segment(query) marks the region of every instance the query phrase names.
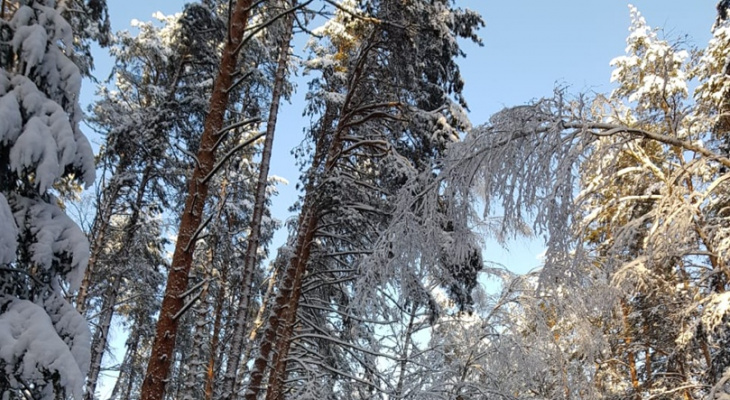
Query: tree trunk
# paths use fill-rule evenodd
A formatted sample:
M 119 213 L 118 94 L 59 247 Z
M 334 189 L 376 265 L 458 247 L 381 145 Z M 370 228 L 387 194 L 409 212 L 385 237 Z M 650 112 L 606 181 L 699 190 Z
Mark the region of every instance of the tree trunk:
M 273 298 L 273 291 L 276 281 L 278 268 L 274 266 L 267 286 L 267 290 L 260 305 L 255 318 L 249 331 L 248 338 L 242 358 L 242 360 L 250 360 L 252 351 L 264 319 L 265 314 L 269 309 L 268 305 Z M 239 369 L 234 387 L 234 391 L 238 392 L 240 389 L 240 383 L 244 382 L 246 377 L 250 372 L 247 364 L 243 364 Z
M 95 392 L 101 368 L 101 364 L 106 348 L 111 321 L 113 317 L 117 296 L 121 281 L 121 277 L 116 277 L 108 287 L 104 297 L 99 322 L 92 341 L 91 352 L 91 362 L 87 382 L 85 397 L 86 400 L 93 400 L 95 397 Z
M 140 338 L 140 330 L 134 327 L 127 341 L 127 351 L 120 367 L 119 374 L 112 392 L 108 400 L 118 400 L 116 399 L 126 400 L 130 400 L 135 377 L 134 367 L 134 363 L 137 357 Z M 124 376 L 125 372 L 127 375 L 125 379 Z
M 207 318 L 209 311 L 209 307 L 208 294 L 209 284 L 205 283 L 199 298 L 199 304 L 195 309 L 196 316 L 193 337 L 193 344 L 190 356 L 184 361 L 188 367 L 187 377 L 183 383 L 182 394 L 181 398 L 185 400 L 193 400 L 200 399 L 204 389 L 200 387 L 200 382 L 204 381 L 207 374 L 208 357 L 206 357 L 204 343 L 207 338 Z M 207 270 L 203 279 L 208 279 L 211 273 Z M 212 240 L 212 249 L 216 249 L 216 241 Z M 212 255 L 208 265 L 212 265 Z M 211 353 L 214 349 L 208 349 Z
M 298 301 L 301 293 L 301 282 L 295 288 L 294 292 L 286 309 L 283 317 L 284 323 L 280 325 L 279 344 L 277 351 L 273 354 L 272 365 L 273 366 L 268 381 L 268 387 L 266 395 L 266 400 L 273 400 L 280 399 L 283 393 L 286 374 L 287 359 L 296 322 L 296 317 L 298 305 Z
M 268 366 L 268 361 L 275 341 L 280 352 L 283 343 L 276 340 L 280 322 L 284 319 L 287 308 L 292 305 L 294 300 L 293 293 L 295 288 L 300 286 L 306 267 L 318 219 L 318 214 L 314 209 L 314 205 L 306 201 L 299 222 L 299 232 L 295 252 L 282 283 L 273 308 L 269 316 L 267 326 L 260 347 L 259 355 L 254 364 L 248 389 L 244 398 L 248 400 L 256 400 L 260 391 L 265 372 Z
M 156 330 L 156 334 L 141 392 L 141 400 L 163 400 L 166 383 L 170 370 L 178 325 L 178 318 L 184 304 L 181 295 L 186 291 L 188 284 L 188 276 L 192 263 L 192 257 L 196 240 L 194 236 L 202 221 L 204 205 L 208 196 L 208 184 L 206 177 L 213 172 L 216 162 L 215 147 L 222 134 L 221 130 L 229 98 L 229 90 L 237 64 L 239 49 L 250 16 L 251 0 L 237 0 L 229 22 L 229 35 L 224 47 L 219 71 L 214 83 L 209 112 L 206 118 L 195 167 L 189 183 L 188 193 L 180 223 L 177 240 Z
M 276 353 L 286 356 L 290 345 L 291 333 L 295 322 L 303 278 L 309 261 L 311 246 L 316 235 L 320 218 L 320 195 L 316 176 L 311 176 L 307 185 L 299 220 L 293 255 L 280 286 L 273 308 L 270 312 L 266 329 L 259 348 L 259 355 L 254 363 L 248 389 L 244 397 L 247 400 L 257 400 L 273 348 L 276 341 Z M 317 141 L 310 171 L 327 175 L 333 172 L 341 155 L 344 132 L 353 125 L 351 120 L 358 113 L 350 109 L 355 90 L 362 77 L 365 66 L 363 62 L 357 62 L 349 80 L 348 91 L 339 110 L 325 109 L 319 137 Z M 337 121 L 330 144 L 325 148 L 326 138 L 333 121 Z M 365 60 L 372 48 L 366 45 L 358 56 L 361 60 Z M 274 371 L 271 376 L 284 376 L 283 371 Z M 281 362 L 278 368 L 285 368 L 285 363 Z M 277 337 L 279 333 L 283 333 L 282 337 Z M 356 124 L 365 120 L 361 119 Z M 269 384 L 274 383 L 269 379 Z
M 316 183 L 309 181 L 299 220 L 294 252 L 281 284 L 274 306 L 269 315 L 267 326 L 259 348 L 259 355 L 254 363 L 248 389 L 244 398 L 248 400 L 256 400 L 261 389 L 265 373 L 269 365 L 269 357 L 276 341 L 276 353 L 287 355 L 290 344 L 290 335 L 285 334 L 291 331 L 295 322 L 302 282 L 310 256 L 311 246 L 317 230 L 320 212 Z M 315 153 L 310 171 L 317 171 L 323 166 L 323 174 L 327 174 L 334 169 L 339 158 L 343 143 L 343 127 L 351 121 L 347 118 L 340 118 L 334 131 L 332 142 L 324 149 L 326 133 L 336 116 L 330 110 L 325 110 L 319 139 L 315 147 Z M 356 85 L 362 73 L 363 64 L 358 64 L 351 80 L 351 86 L 340 111 L 340 115 L 346 115 Z M 283 376 L 282 371 L 272 372 L 272 376 Z M 279 368 L 285 367 L 285 363 L 279 363 Z M 277 338 L 279 333 L 284 333 L 284 337 Z M 359 56 L 366 57 L 367 50 Z M 279 327 L 283 322 L 285 327 Z M 347 117 L 352 118 L 352 113 Z
M 95 216 L 89 236 L 90 250 L 90 255 L 83 279 L 76 296 L 76 305 L 77 311 L 84 316 L 87 306 L 87 299 L 92 276 L 99 256 L 106 242 L 106 234 L 108 230 L 110 220 L 114 210 L 114 206 L 119 197 L 120 192 L 125 182 L 118 178 L 127 172 L 131 165 L 131 161 L 128 156 L 122 155 L 121 159 L 116 168 L 116 172 L 112 176 L 109 183 L 106 187 L 98 200 L 100 206 L 98 211 Z
M 209 345 L 209 352 L 207 366 L 205 374 L 205 379 L 204 398 L 208 400 L 212 399 L 214 389 L 216 356 L 218 349 L 222 324 L 222 316 L 227 290 L 228 276 L 229 266 L 228 261 L 230 252 L 226 250 L 224 253 L 224 260 L 221 273 L 219 280 L 220 285 L 215 305 L 213 327 L 211 341 Z M 228 182 L 223 180 L 220 191 L 220 199 L 226 199 L 228 188 Z M 234 226 L 234 219 L 230 215 L 226 214 L 226 218 L 229 230 Z M 219 216 L 224 214 L 223 202 L 220 203 L 218 210 Z M 228 249 L 231 241 L 227 235 L 223 237 L 227 242 L 225 248 Z M 213 253 L 211 253 L 211 267 L 213 264 Z M 213 249 L 217 248 L 214 245 Z
M 223 307 L 226 295 L 225 284 L 228 280 L 228 268 L 227 264 L 224 264 L 220 279 L 221 285 L 216 301 L 214 314 L 215 314 L 207 369 L 205 384 L 205 400 L 212 400 L 214 391 L 215 373 L 216 356 L 218 349 L 220 339 L 220 335 L 222 323 L 222 317 Z
M 117 300 L 122 279 L 123 271 L 118 271 L 105 293 L 99 319 L 98 327 L 94 334 L 91 350 L 91 362 L 87 381 L 86 400 L 93 400 L 101 368 L 102 359 L 107 345 L 110 326 Z M 147 186 L 152 173 L 152 166 L 148 165 L 143 172 L 135 200 L 131 206 L 132 210 L 129 220 L 123 231 L 123 236 L 120 241 L 120 252 L 125 251 L 131 247 L 135 239 L 139 223 L 140 211 L 143 206 Z M 108 226 L 108 220 L 104 224 L 103 234 Z
M 265 141 L 261 158 L 255 196 L 255 202 L 248 237 L 243 269 L 243 290 L 238 303 L 234 330 L 231 347 L 224 379 L 222 399 L 229 400 L 233 398 L 234 387 L 239 366 L 247 322 L 246 318 L 251 297 L 251 287 L 253 275 L 258 263 L 258 251 L 260 243 L 262 219 L 266 208 L 266 194 L 268 183 L 268 175 L 278 113 L 280 103 L 288 65 L 290 44 L 292 34 L 294 17 L 290 14 L 284 17 L 285 33 L 280 39 L 278 60 L 272 97 L 267 124 Z

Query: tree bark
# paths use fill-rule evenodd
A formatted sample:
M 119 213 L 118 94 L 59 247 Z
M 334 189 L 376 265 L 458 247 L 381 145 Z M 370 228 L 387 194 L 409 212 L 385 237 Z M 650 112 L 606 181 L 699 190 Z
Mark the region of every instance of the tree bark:
M 275 302 L 274 307 L 268 318 L 268 323 L 260 346 L 259 357 L 255 360 L 248 389 L 244 397 L 247 400 L 256 400 L 260 391 L 270 355 L 277 338 L 277 333 L 280 324 L 285 317 L 286 310 L 294 304 L 293 292 L 295 288 L 300 286 L 306 267 L 318 219 L 318 215 L 310 201 L 305 203 L 299 223 L 299 231 L 295 253 L 288 268 Z M 277 346 L 279 352 L 283 347 L 283 342 L 279 341 Z
M 285 31 L 280 39 L 278 60 L 271 102 L 266 130 L 266 135 L 259 168 L 259 173 L 256 187 L 254 208 L 249 231 L 243 269 L 243 291 L 238 301 L 235 324 L 230 353 L 224 378 L 222 399 L 227 400 L 233 399 L 235 382 L 240 362 L 247 322 L 246 318 L 251 297 L 251 287 L 253 275 L 258 263 L 258 256 L 262 226 L 262 220 L 266 207 L 266 195 L 272 150 L 279 108 L 288 66 L 290 44 L 293 28 L 293 15 L 289 14 L 284 17 Z
M 119 288 L 120 287 L 121 277 L 117 277 L 108 287 L 103 300 L 101 312 L 98 325 L 93 337 L 91 349 L 91 362 L 87 382 L 85 397 L 86 400 L 94 400 L 95 396 L 95 392 L 101 368 L 102 359 L 106 348 L 110 326 L 113 315 Z
M 140 330 L 135 327 L 132 330 L 126 344 L 127 346 L 127 351 L 120 367 L 119 372 L 115 385 L 109 398 L 109 400 L 115 400 L 119 399 L 124 400 L 130 400 L 132 389 L 135 377 L 134 364 L 138 354 L 139 343 L 140 339 Z M 126 373 L 127 377 L 123 377 Z
M 301 281 L 295 287 L 293 294 L 283 316 L 284 323 L 280 325 L 280 334 L 279 332 L 280 344 L 273 356 L 272 363 L 273 367 L 268 380 L 269 383 L 266 395 L 266 400 L 275 400 L 281 398 L 284 390 L 284 384 L 286 380 L 286 373 L 287 359 L 296 322 L 296 317 L 298 305 L 298 300 L 301 295 Z
M 225 284 L 228 280 L 228 266 L 224 265 L 221 273 L 220 282 L 222 283 L 216 301 L 214 314 L 215 314 L 207 369 L 205 385 L 205 400 L 212 400 L 214 391 L 215 373 L 216 356 L 219 344 L 222 321 L 222 314 L 224 302 L 226 295 Z
M 208 196 L 208 182 L 205 178 L 212 173 L 216 163 L 215 146 L 223 132 L 221 132 L 229 99 L 229 89 L 237 64 L 238 54 L 250 14 L 252 0 L 237 0 L 229 22 L 229 35 L 224 47 L 219 71 L 214 83 L 209 112 L 206 118 L 196 165 L 189 183 L 188 193 L 180 223 L 177 240 L 156 330 L 156 334 L 141 392 L 141 400 L 159 400 L 163 399 L 170 370 L 178 327 L 177 314 L 181 311 L 184 304 L 181 296 L 187 288 L 188 280 L 196 238 L 194 236 L 203 219 L 204 205 Z
M 317 178 L 313 175 L 308 183 L 300 215 L 293 255 L 281 284 L 274 306 L 269 315 L 265 332 L 259 347 L 259 355 L 254 363 L 248 389 L 244 397 L 247 400 L 256 400 L 262 388 L 262 384 L 273 348 L 276 341 L 276 353 L 280 354 L 279 359 L 286 358 L 290 344 L 291 333 L 296 319 L 296 311 L 298 307 L 302 281 L 309 261 L 311 246 L 316 234 L 320 217 L 320 206 L 317 182 L 312 181 Z M 334 112 L 326 109 L 323 117 L 324 121 L 320 127 L 321 131 L 315 147 L 315 152 L 310 170 L 316 173 L 323 167 L 321 174 L 328 175 L 333 171 L 340 157 L 343 144 L 343 135 L 356 112 L 348 113 L 354 94 L 354 90 L 363 74 L 364 62 L 358 62 L 352 73 L 347 94 L 341 108 Z M 332 142 L 325 148 L 327 133 L 338 112 L 343 117 L 338 120 L 332 136 Z M 359 55 L 361 61 L 365 59 L 372 47 L 365 47 Z M 284 376 L 284 371 L 274 371 L 271 376 Z M 280 395 L 281 387 L 274 387 L 275 397 Z M 286 368 L 285 362 L 280 362 L 278 368 Z M 270 379 L 269 384 L 274 384 Z

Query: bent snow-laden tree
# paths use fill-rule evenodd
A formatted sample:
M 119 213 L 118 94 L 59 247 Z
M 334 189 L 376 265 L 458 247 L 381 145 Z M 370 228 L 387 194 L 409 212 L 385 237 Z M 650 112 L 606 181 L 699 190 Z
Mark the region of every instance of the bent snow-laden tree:
M 463 142 L 451 146 L 436 178 L 405 187 L 391 225 L 373 259 L 388 261 L 388 249 L 399 243 L 413 243 L 421 262 L 439 242 L 432 237 L 439 227 L 438 217 L 446 213 L 456 226 L 474 226 L 498 210 L 503 216 L 496 228 L 500 235 L 518 235 L 528 226 L 546 239 L 545 265 L 531 284 L 521 283 L 523 295 L 514 300 L 515 321 L 500 324 L 499 333 L 481 342 L 493 351 L 484 350 L 481 360 L 473 360 L 485 374 L 501 379 L 486 379 L 483 373 L 470 382 L 461 382 L 465 394 L 488 393 L 505 398 L 682 398 L 686 399 L 717 398 L 727 390 L 728 372 L 727 339 L 730 226 L 728 203 L 730 161 L 727 150 L 727 96 L 730 83 L 725 69 L 730 48 L 728 21 L 720 21 L 714 28 L 714 37 L 706 48 L 684 50 L 658 37 L 633 7 L 631 33 L 627 41 L 627 55 L 613 59 L 615 91 L 609 96 L 567 98 L 563 92 L 529 105 L 509 108 L 494 115 L 487 124 L 472 130 Z M 547 365 L 538 375 L 530 368 L 513 368 L 532 358 L 535 365 Z M 693 80 L 697 85 L 692 99 L 689 90 Z
M 81 185 L 90 186 L 95 177 L 94 158 L 89 143 L 78 127 L 82 117 L 78 101 L 82 73 L 88 73 L 91 61 L 83 51 L 89 39 L 104 38 L 106 31 L 92 29 L 107 14 L 103 1 L 60 3 L 45 1 L 20 1 L 6 8 L 4 1 L 0 23 L 0 223 L 2 230 L 0 245 L 0 390 L 6 397 L 49 399 L 81 398 L 85 375 L 89 365 L 89 330 L 85 320 L 67 300 L 80 285 L 89 256 L 89 247 L 85 235 L 63 210 L 64 196 L 73 196 Z M 82 13 L 90 6 L 94 12 L 67 20 L 68 7 L 75 7 Z M 82 24 L 90 31 L 80 31 Z
M 462 112 L 461 79 L 454 58 L 461 54 L 455 40 L 459 37 L 473 39 L 481 20 L 475 13 L 451 8 L 448 1 L 403 3 L 399 1 L 357 2 L 344 1 L 336 8 L 333 18 L 314 33 L 325 39 L 311 44 L 313 55 L 307 66 L 319 76 L 312 81 L 308 113 L 317 118 L 307 136 L 312 152 L 303 151 L 308 169 L 303 178 L 304 192 L 297 228 L 283 254 L 290 259 L 284 275 L 278 282 L 278 292 L 270 313 L 245 396 L 253 400 L 266 387 L 266 398 L 321 398 L 341 393 L 366 398 L 395 394 L 398 376 L 391 374 L 396 360 L 405 353 L 400 335 L 384 327 L 391 322 L 395 330 L 408 330 L 408 316 L 392 309 L 409 306 L 420 317 L 430 301 L 417 277 L 403 275 L 411 285 L 404 289 L 398 286 L 398 277 L 391 276 L 390 284 L 395 296 L 382 302 L 390 307 L 368 310 L 353 303 L 367 294 L 356 292 L 353 286 L 361 257 L 371 251 L 374 240 L 390 221 L 390 199 L 405 182 L 420 171 L 433 171 L 435 158 L 469 125 Z M 420 294 L 415 305 L 407 303 L 414 293 Z

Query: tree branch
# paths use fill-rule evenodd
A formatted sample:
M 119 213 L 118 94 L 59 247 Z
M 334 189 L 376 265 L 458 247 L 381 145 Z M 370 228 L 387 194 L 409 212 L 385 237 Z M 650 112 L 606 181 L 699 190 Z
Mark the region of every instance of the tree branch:
M 261 132 L 236 146 L 223 156 L 221 160 L 215 165 L 208 175 L 205 176 L 202 181 L 203 184 L 207 184 L 208 182 L 233 155 L 241 149 L 250 145 L 260 138 L 265 136 L 266 132 Z

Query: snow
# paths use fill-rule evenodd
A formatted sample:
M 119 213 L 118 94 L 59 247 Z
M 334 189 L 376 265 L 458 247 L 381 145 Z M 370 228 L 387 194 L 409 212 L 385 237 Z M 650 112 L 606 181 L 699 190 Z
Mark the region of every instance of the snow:
M 32 261 L 40 267 L 47 270 L 54 267 L 54 262 L 57 264 L 59 256 L 64 255 L 70 257 L 70 264 L 61 267 L 69 270 L 59 272 L 64 273 L 72 292 L 78 288 L 83 278 L 84 272 L 89 260 L 89 245 L 85 235 L 81 230 L 57 205 L 26 198 L 16 197 L 14 202 L 19 209 L 15 214 L 16 221 L 24 221 L 35 240 L 30 246 Z
M 10 263 L 14 261 L 16 257 L 18 230 L 12 212 L 4 195 L 0 192 L 0 225 L 3 229 L 0 229 L 0 265 Z
M 7 93 L 0 100 L 0 115 L 4 116 L 0 121 L 0 142 L 13 143 L 10 154 L 10 165 L 12 170 L 19 174 L 32 173 L 41 194 L 52 187 L 53 183 L 63 175 L 67 167 L 73 166 L 84 174 L 80 177 L 87 186 L 93 182 L 95 175 L 93 152 L 87 138 L 68 120 L 68 114 L 55 102 L 45 97 L 31 80 L 23 76 L 14 76 L 10 82 Z M 23 113 L 29 117 L 28 122 L 21 129 Z
M 32 117 L 25 126 L 24 131 L 10 151 L 10 163 L 11 169 L 21 176 L 30 173 L 34 174 L 35 180 L 41 193 L 45 192 L 51 187 L 53 183 L 63 172 L 56 156 L 56 149 L 51 131 L 38 117 Z
M 79 69 L 71 58 L 76 45 L 71 25 L 62 16 L 54 1 L 39 1 L 20 7 L 7 24 L 13 36 L 8 41 L 17 57 L 10 66 L 0 69 L 0 143 L 7 153 L 3 166 L 10 175 L 7 181 L 11 183 L 0 188 L 0 264 L 6 271 L 0 273 L 0 360 L 3 387 L 21 391 L 28 397 L 43 399 L 81 398 L 90 361 L 90 333 L 87 322 L 67 300 L 66 296 L 79 288 L 89 259 L 89 245 L 85 234 L 65 213 L 54 193 L 54 185 L 63 180 L 80 180 L 88 186 L 93 182 L 95 175 L 94 157 L 90 144 L 78 127 L 82 114 L 78 101 L 82 77 Z
M 13 384 L 18 384 L 17 379 L 22 380 L 22 384 L 26 386 L 31 384 L 39 387 L 44 394 L 42 399 L 52 400 L 56 398 L 53 392 L 51 375 L 58 374 L 60 385 L 70 389 L 70 395 L 79 400 L 82 396 L 82 390 L 84 383 L 85 370 L 79 366 L 78 360 L 61 337 L 57 333 L 53 323 L 44 309 L 31 301 L 19 299 L 13 299 L 9 301 L 7 297 L 1 296 L 0 301 L 7 309 L 0 316 L 0 352 L 0 358 L 5 366 L 5 374 Z
M 17 139 L 21 132 L 22 124 L 22 117 L 19 104 L 15 92 L 11 92 L 0 97 L 0 119 L 0 143 L 6 144 L 14 142 Z

